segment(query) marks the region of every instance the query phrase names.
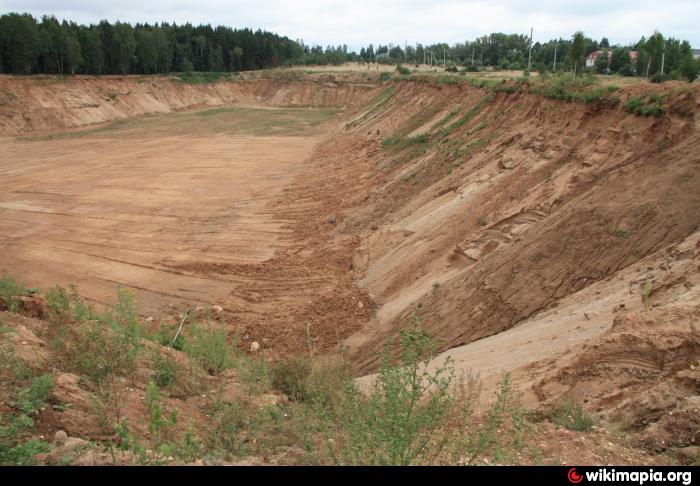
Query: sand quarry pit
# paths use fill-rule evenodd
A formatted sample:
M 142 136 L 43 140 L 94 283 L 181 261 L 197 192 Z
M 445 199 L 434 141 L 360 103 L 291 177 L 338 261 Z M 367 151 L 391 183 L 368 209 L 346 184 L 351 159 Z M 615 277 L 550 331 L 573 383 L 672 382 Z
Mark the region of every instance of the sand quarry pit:
M 259 342 L 262 350 L 273 357 L 313 348 L 322 352 L 342 350 L 356 374 L 371 382 L 384 343 L 418 318 L 426 331 L 440 342 L 439 364 L 449 356 L 460 371 L 479 373 L 487 386 L 509 371 L 530 406 L 537 407 L 569 395 L 586 403 L 603 418 L 636 424 L 642 441 L 672 436 L 676 430 L 694 430 L 699 368 L 700 148 L 697 88 L 674 83 L 626 86 L 598 103 L 563 102 L 521 85 L 505 83 L 498 89 L 463 80 L 447 82 L 425 77 L 389 80 L 351 72 L 297 77 L 285 73 L 193 86 L 162 77 L 35 79 L 0 77 L 0 132 L 3 136 L 0 157 L 0 269 L 35 287 L 75 284 L 83 296 L 96 303 L 112 303 L 117 285 L 136 289 L 142 316 L 175 320 L 189 308 L 222 307 L 215 317 L 233 332 Z M 662 103 L 662 115 L 645 117 L 624 108 L 634 97 Z M 653 396 L 675 397 L 659 408 Z
M 0 162 L 3 184 L 0 200 L 0 244 L 4 250 L 0 271 L 22 276 L 28 284 L 40 287 L 49 280 L 65 286 L 75 284 L 89 301 L 108 304 L 114 300 L 116 286 L 135 288 L 143 315 L 167 317 L 191 307 L 221 306 L 227 320 L 272 326 L 291 318 L 287 300 L 303 306 L 306 299 L 336 291 L 338 279 L 318 268 L 305 268 L 291 256 L 308 245 L 295 226 L 312 215 L 322 223 L 327 216 L 313 201 L 306 201 L 299 191 L 314 169 L 313 150 L 333 123 L 329 119 L 336 113 L 330 108 L 211 108 L 209 109 L 148 117 L 124 122 L 111 122 L 96 128 L 5 140 Z M 268 336 L 278 338 L 291 330 L 282 328 L 278 331 L 255 336 L 268 344 Z
M 1 224 L 7 261 L 37 282 L 52 277 L 63 283 L 76 282 L 90 299 L 106 303 L 111 299 L 115 284 L 141 289 L 144 310 L 163 304 L 181 305 L 184 301 L 203 304 L 226 300 L 235 286 L 234 282 L 213 278 L 198 278 L 176 270 L 179 265 L 191 262 L 233 264 L 259 263 L 272 257 L 276 249 L 288 246 L 284 218 L 276 217 L 269 207 L 287 183 L 301 168 L 317 140 L 312 136 L 227 136 L 213 134 L 205 137 L 160 135 L 151 137 L 117 133 L 112 136 L 89 136 L 47 141 L 21 141 L 9 143 L 3 157 L 3 172 L 7 192 L 0 204 L 5 213 Z

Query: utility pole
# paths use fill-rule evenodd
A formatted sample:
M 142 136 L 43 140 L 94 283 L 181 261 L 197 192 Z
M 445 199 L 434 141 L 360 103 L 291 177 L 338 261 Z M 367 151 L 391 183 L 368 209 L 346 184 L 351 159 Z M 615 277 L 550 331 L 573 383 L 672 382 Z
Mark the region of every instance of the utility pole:
M 446 50 L 444 46 L 443 49 L 443 66 L 446 70 Z
M 665 39 L 664 41 L 662 54 L 661 67 L 661 75 L 665 74 L 664 73 L 665 57 Z
M 530 73 L 531 69 L 531 61 L 532 47 L 533 33 L 533 29 L 531 26 L 531 32 L 529 45 L 528 64 L 528 74 Z
M 472 67 L 474 64 L 474 59 L 475 49 L 473 45 L 472 49 L 471 62 Z
M 553 72 L 557 71 L 556 70 L 556 66 L 557 54 L 558 44 L 555 45 L 554 57 L 553 68 Z

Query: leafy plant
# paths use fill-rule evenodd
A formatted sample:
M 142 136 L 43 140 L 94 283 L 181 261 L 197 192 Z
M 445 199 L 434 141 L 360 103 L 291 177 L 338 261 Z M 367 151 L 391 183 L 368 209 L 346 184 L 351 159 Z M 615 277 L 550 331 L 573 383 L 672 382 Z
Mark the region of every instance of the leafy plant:
M 472 433 L 464 436 L 463 444 L 464 462 L 469 465 L 473 464 L 488 451 L 493 451 L 494 456 L 504 458 L 503 446 L 512 446 L 517 448 L 522 445 L 522 436 L 527 425 L 523 411 L 514 399 L 514 395 L 511 383 L 510 374 L 506 374 L 500 384 L 496 399 L 488 409 L 485 422 Z M 503 429 L 510 427 L 510 434 L 503 434 Z M 504 441 L 510 439 L 511 444 L 504 444 Z
M 29 387 L 18 392 L 16 398 L 11 405 L 20 413 L 11 415 L 4 425 L 0 425 L 0 464 L 30 465 L 34 463 L 34 456 L 39 453 L 49 452 L 50 448 L 49 444 L 41 440 L 31 439 L 25 442 L 21 440 L 22 434 L 34 427 L 34 417 L 43 406 L 48 398 L 53 385 L 53 379 L 51 375 L 42 375 L 31 380 Z
M 308 379 L 311 373 L 311 362 L 306 356 L 297 356 L 285 359 L 275 364 L 272 368 L 271 378 L 272 386 L 286 394 L 290 400 L 299 401 L 303 401 L 309 398 Z
M 645 95 L 632 97 L 628 99 L 624 106 L 625 110 L 632 113 L 643 116 L 662 116 L 665 112 L 665 111 L 662 105 L 663 97 L 652 93 Z
M 169 437 L 170 431 L 177 423 L 178 410 L 173 408 L 168 415 L 164 409 L 158 387 L 154 381 L 149 381 L 145 402 L 150 417 L 149 428 L 151 446 L 152 450 L 159 451 L 164 455 L 170 455 L 171 450 L 166 442 Z
M 165 388 L 175 385 L 178 375 L 180 371 L 180 367 L 176 361 L 167 354 L 155 351 L 152 362 L 154 370 L 151 376 L 153 381 L 160 387 Z
M 618 228 L 612 233 L 617 237 L 623 239 L 628 239 L 630 235 L 629 232 L 624 229 L 620 228 Z
M 388 348 L 385 352 L 378 377 L 366 396 L 351 382 L 346 384 L 342 413 L 334 417 L 340 428 L 340 437 L 332 448 L 332 454 L 338 462 L 346 464 L 406 465 L 426 460 L 441 448 L 439 442 L 434 441 L 436 429 L 441 426 L 453 403 L 449 390 L 455 376 L 449 362 L 432 372 L 424 368 L 429 359 L 435 356 L 435 347 L 431 340 L 418 326 L 418 319 L 414 318 L 414 326 L 401 332 L 400 342 L 401 354 L 401 365 L 392 365 Z
M 205 325 L 200 325 L 192 321 L 188 331 L 183 350 L 190 355 L 197 359 L 208 373 L 212 375 L 217 375 L 229 368 L 233 367 L 235 363 L 234 359 L 233 346 L 229 344 L 225 329 L 215 327 L 211 324 Z
M 26 292 L 25 287 L 20 283 L 11 277 L 3 274 L 0 278 L 0 300 L 9 311 L 14 312 L 18 311 L 19 305 L 17 297 L 24 295 Z
M 552 422 L 558 426 L 570 430 L 584 432 L 589 431 L 594 424 L 594 420 L 588 413 L 580 402 L 565 401 L 549 409 L 547 414 Z

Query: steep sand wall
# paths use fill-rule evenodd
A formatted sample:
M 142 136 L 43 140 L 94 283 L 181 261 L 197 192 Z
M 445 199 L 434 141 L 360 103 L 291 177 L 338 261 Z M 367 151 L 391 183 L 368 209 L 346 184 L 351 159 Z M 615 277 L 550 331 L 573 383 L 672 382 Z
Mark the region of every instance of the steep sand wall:
M 165 76 L 129 76 L 23 77 L 2 75 L 0 79 L 0 135 L 6 136 L 79 127 L 142 115 L 168 113 L 182 110 L 234 105 L 264 105 L 286 107 L 329 107 L 342 108 L 356 101 L 372 89 L 369 85 L 325 82 L 320 80 L 302 81 L 285 81 L 269 79 L 225 81 L 216 83 L 190 84 Z

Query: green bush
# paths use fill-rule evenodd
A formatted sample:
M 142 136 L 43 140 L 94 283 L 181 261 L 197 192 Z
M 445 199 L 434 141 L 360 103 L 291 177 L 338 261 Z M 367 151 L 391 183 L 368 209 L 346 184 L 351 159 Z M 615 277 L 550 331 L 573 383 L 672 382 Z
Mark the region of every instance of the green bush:
M 167 354 L 156 351 L 155 350 L 152 362 L 153 370 L 151 377 L 154 382 L 161 388 L 167 388 L 175 385 L 180 371 L 180 367 L 176 361 Z
M 206 371 L 212 375 L 216 375 L 234 366 L 234 348 L 228 341 L 226 330 L 222 328 L 216 328 L 211 323 L 206 325 L 200 325 L 193 321 L 190 325 L 188 330 L 183 349 L 186 353 L 197 359 Z
M 635 72 L 634 67 L 630 64 L 625 64 L 619 69 L 618 73 L 623 76 L 628 77 L 634 76 Z
M 62 316 L 67 314 L 70 309 L 70 301 L 67 291 L 61 286 L 55 285 L 46 292 L 45 296 L 49 310 L 55 316 Z
M 16 398 L 11 404 L 19 413 L 10 416 L 5 421 L 0 415 L 0 464 L 23 465 L 30 465 L 35 463 L 34 456 L 39 453 L 44 453 L 50 451 L 50 445 L 44 441 L 33 439 L 23 442 L 22 435 L 34 427 L 34 418 L 39 410 L 44 406 L 53 386 L 53 379 L 51 375 L 42 375 L 31 380 L 29 387 L 18 392 Z
M 401 75 L 409 75 L 411 74 L 411 70 L 408 68 L 400 64 L 397 64 L 396 69 L 397 72 Z
M 510 374 L 507 373 L 499 384 L 496 400 L 491 404 L 486 413 L 485 421 L 473 430 L 468 430 L 456 439 L 453 448 L 453 461 L 459 460 L 468 465 L 473 465 L 483 456 L 490 451 L 496 462 L 501 463 L 509 460 L 508 450 L 522 448 L 524 435 L 529 428 L 524 411 L 515 399 L 511 381 Z M 468 414 L 472 410 L 466 410 Z
M 31 380 L 30 387 L 19 392 L 13 406 L 25 415 L 30 415 L 35 413 L 43 406 L 49 395 L 53 386 L 53 377 L 49 374 L 45 374 Z
M 23 295 L 27 292 L 26 291 L 25 287 L 11 277 L 3 274 L 0 278 L 0 300 L 9 311 L 15 312 L 19 309 L 19 304 L 16 298 Z
M 138 316 L 136 312 L 132 291 L 120 287 L 118 291 L 118 300 L 114 307 L 95 319 L 91 320 L 86 320 L 82 323 L 77 342 L 72 353 L 72 360 L 80 374 L 84 374 L 95 383 L 100 383 L 110 375 L 131 374 L 136 371 L 138 359 L 142 350 L 140 327 Z M 76 315 L 90 316 L 93 311 L 84 309 L 80 300 L 76 298 L 80 303 L 77 307 Z
M 172 447 L 167 442 L 172 439 L 171 430 L 177 423 L 178 410 L 174 409 L 167 413 L 164 408 L 158 387 L 155 382 L 151 381 L 148 385 L 145 403 L 150 418 L 149 425 L 149 431 L 152 451 L 158 451 L 164 455 L 170 455 Z
M 454 377 L 454 373 L 449 363 L 433 372 L 426 371 L 424 367 L 435 354 L 435 346 L 427 335 L 419 329 L 417 319 L 413 327 L 401 332 L 400 342 L 401 352 L 401 365 L 392 365 L 388 348 L 385 353 L 378 377 L 366 395 L 351 382 L 346 383 L 342 411 L 333 418 L 340 429 L 338 439 L 331 448 L 331 453 L 337 462 L 344 464 L 405 465 L 424 461 L 438 452 L 441 447 L 440 441 L 435 441 L 435 432 L 442 425 L 452 406 L 453 400 L 450 390 Z
M 213 406 L 210 414 L 211 418 L 211 427 L 209 427 L 205 442 L 206 448 L 215 455 L 219 455 L 226 459 L 230 457 L 241 457 L 249 452 L 249 444 L 246 439 L 247 434 L 245 430 L 248 423 L 248 417 L 246 411 L 241 404 L 236 403 L 230 404 L 217 401 Z
M 177 79 L 183 83 L 194 84 L 203 84 L 214 83 L 230 79 L 232 78 L 232 74 L 223 72 L 198 72 L 188 71 L 180 74 Z
M 584 432 L 590 430 L 594 424 L 594 420 L 588 413 L 580 402 L 565 401 L 555 406 L 551 407 L 547 414 L 552 422 L 558 426 L 570 430 Z
M 662 116 L 665 112 L 665 111 L 662 105 L 663 97 L 655 94 L 650 94 L 646 95 L 630 97 L 623 107 L 627 111 L 642 116 Z
M 309 359 L 303 356 L 298 356 L 285 359 L 277 363 L 272 367 L 271 378 L 272 386 L 284 393 L 293 401 L 303 401 L 309 398 L 308 379 L 311 373 L 311 363 Z
M 696 60 L 688 56 L 681 64 L 679 68 L 679 72 L 681 76 L 691 83 L 697 78 L 700 71 L 700 60 Z

